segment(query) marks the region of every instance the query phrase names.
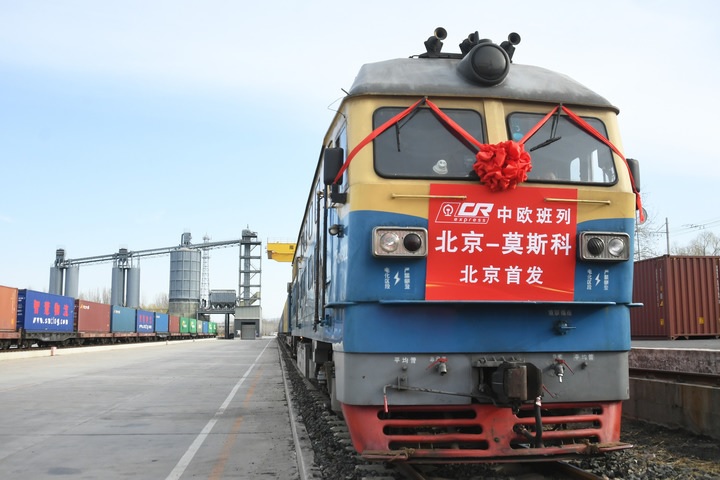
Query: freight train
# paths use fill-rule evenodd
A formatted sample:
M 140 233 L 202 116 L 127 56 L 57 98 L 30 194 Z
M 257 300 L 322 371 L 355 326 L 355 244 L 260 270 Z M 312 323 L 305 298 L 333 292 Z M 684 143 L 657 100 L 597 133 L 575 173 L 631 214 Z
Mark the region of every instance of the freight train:
M 633 270 L 633 241 L 636 218 L 643 213 L 639 191 L 639 162 L 623 155 L 615 105 L 569 77 L 543 68 L 511 62 L 521 36 L 513 33 L 499 45 L 472 32 L 460 45 L 460 53 L 446 53 L 441 49 L 448 32 L 439 27 L 425 42 L 425 53 L 363 65 L 338 109 L 325 135 L 299 232 L 287 300 L 280 329 L 296 352 L 301 371 L 327 385 L 333 408 L 342 412 L 355 449 L 367 459 L 436 462 L 540 461 L 552 458 L 598 454 L 630 446 L 620 441 L 621 404 L 629 395 L 628 361 Z
M 158 340 L 209 337 L 217 336 L 217 324 L 213 322 L 120 306 L 99 303 L 25 289 L 0 286 L 0 350 L 15 347 L 87 345 L 96 345 L 123 342 L 154 341 Z

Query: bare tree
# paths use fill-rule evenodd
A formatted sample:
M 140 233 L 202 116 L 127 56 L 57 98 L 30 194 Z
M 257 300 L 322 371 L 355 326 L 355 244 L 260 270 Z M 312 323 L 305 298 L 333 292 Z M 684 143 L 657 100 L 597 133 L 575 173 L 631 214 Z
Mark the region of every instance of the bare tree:
M 700 256 L 713 256 L 720 255 L 720 237 L 716 236 L 713 232 L 707 231 L 703 231 L 686 246 L 675 246 L 673 249 L 673 253 L 677 255 Z
M 169 298 L 167 292 L 157 293 L 152 303 L 146 305 L 142 305 L 141 308 L 148 311 L 159 312 L 167 312 L 169 308 Z
M 635 249 L 634 258 L 636 261 L 660 256 L 667 253 L 667 249 L 665 239 L 667 235 L 667 225 L 664 219 L 660 219 L 653 214 L 655 213 L 646 211 L 646 221 L 642 224 L 638 221 L 636 222 L 635 233 Z
M 269 319 L 262 319 L 261 325 L 260 330 L 261 328 L 261 335 L 270 335 L 278 331 L 280 319 L 278 318 L 273 318 Z
M 78 298 L 84 300 L 91 302 L 101 303 L 105 304 L 109 304 L 111 299 L 111 293 L 109 288 L 106 287 L 102 288 L 97 288 L 93 290 L 85 291 L 79 293 Z

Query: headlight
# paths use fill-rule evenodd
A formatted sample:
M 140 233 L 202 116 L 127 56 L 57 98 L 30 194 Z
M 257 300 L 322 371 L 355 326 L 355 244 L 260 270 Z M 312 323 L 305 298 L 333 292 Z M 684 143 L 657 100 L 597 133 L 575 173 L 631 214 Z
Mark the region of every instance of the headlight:
M 630 239 L 629 235 L 625 233 L 605 232 L 581 232 L 579 236 L 579 255 L 582 260 L 607 261 L 621 261 L 628 260 L 630 255 Z
M 626 250 L 626 242 L 622 239 L 615 237 L 608 242 L 608 251 L 612 257 L 621 257 Z
M 508 74 L 510 65 L 510 59 L 506 51 L 499 46 L 489 41 L 482 41 L 476 45 L 472 49 L 458 64 L 458 71 L 467 79 L 475 83 L 488 86 L 496 85 L 502 82 Z
M 391 253 L 395 252 L 400 244 L 400 236 L 395 232 L 390 231 L 382 234 L 379 242 L 379 246 L 384 252 Z
M 427 254 L 427 230 L 423 228 L 411 227 L 374 227 L 372 235 L 373 256 L 414 257 L 425 257 Z

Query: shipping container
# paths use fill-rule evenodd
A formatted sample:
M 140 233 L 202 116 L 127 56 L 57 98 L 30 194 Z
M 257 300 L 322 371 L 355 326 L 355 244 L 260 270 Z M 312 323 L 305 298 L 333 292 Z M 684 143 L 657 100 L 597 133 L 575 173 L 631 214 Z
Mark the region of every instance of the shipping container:
M 114 305 L 112 306 L 111 323 L 111 330 L 113 333 L 118 332 L 135 332 L 136 324 L 136 310 L 132 308 Z
M 193 334 L 197 334 L 197 320 L 193 318 L 190 318 L 189 321 L 189 333 Z
M 75 327 L 77 332 L 110 333 L 111 308 L 110 305 L 82 300 L 79 299 L 75 301 Z
M 635 262 L 634 275 L 633 301 L 644 306 L 631 309 L 631 334 L 633 338 L 654 338 L 669 339 L 699 337 L 710 337 L 720 335 L 720 257 L 714 256 L 664 256 Z
M 137 309 L 136 312 L 136 329 L 137 333 L 154 333 L 154 314 L 153 312 Z
M 209 323 L 209 333 L 213 335 L 216 335 L 217 333 L 217 323 L 216 323 L 212 321 L 210 322 Z
M 174 334 L 180 333 L 180 316 L 174 315 L 169 315 L 169 332 L 172 333 L 176 333 Z
M 14 332 L 17 328 L 17 317 L 18 295 L 18 290 L 15 288 L 0 286 L 0 331 Z
M 74 326 L 75 298 L 23 289 L 18 291 L 17 324 L 17 328 L 35 332 L 74 332 Z
M 180 317 L 180 333 L 187 334 L 189 333 L 190 321 L 191 319 L 187 317 Z
M 169 333 L 169 314 L 159 313 L 155 312 L 155 331 L 159 333 Z
M 210 332 L 209 322 L 207 321 L 203 321 L 202 324 L 202 333 L 205 334 L 209 334 Z

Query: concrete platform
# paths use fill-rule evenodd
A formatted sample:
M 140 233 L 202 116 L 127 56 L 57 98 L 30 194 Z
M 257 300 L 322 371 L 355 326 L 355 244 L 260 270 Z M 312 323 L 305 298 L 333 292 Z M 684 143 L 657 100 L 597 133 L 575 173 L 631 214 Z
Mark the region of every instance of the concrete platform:
M 707 341 L 685 341 L 681 343 L 671 342 L 670 346 L 663 342 L 634 342 L 629 356 L 629 364 L 631 368 L 658 370 L 672 372 L 682 372 L 715 375 L 720 374 L 720 340 L 715 341 L 716 345 Z
M 672 349 L 699 349 L 720 351 L 720 339 L 712 338 L 697 338 L 695 339 L 659 340 L 654 340 L 650 339 L 644 340 L 632 340 L 632 348 L 649 348 Z
M 659 379 L 645 378 L 630 378 L 630 399 L 623 403 L 623 412 L 625 416 L 655 423 L 671 428 L 680 428 L 698 434 L 706 435 L 720 440 L 720 412 L 717 407 L 720 403 L 720 388 L 714 386 L 689 384 Z M 710 375 L 720 375 L 720 339 L 691 339 L 689 340 L 645 340 L 632 342 L 632 349 L 629 355 L 630 368 Z
M 61 349 L 51 356 L 0 361 L 0 420 L 0 470 L 3 478 L 55 479 L 60 478 L 87 479 L 231 479 L 298 479 L 298 466 L 275 338 L 254 340 L 221 340 L 152 344 L 144 348 L 116 349 L 67 354 Z

